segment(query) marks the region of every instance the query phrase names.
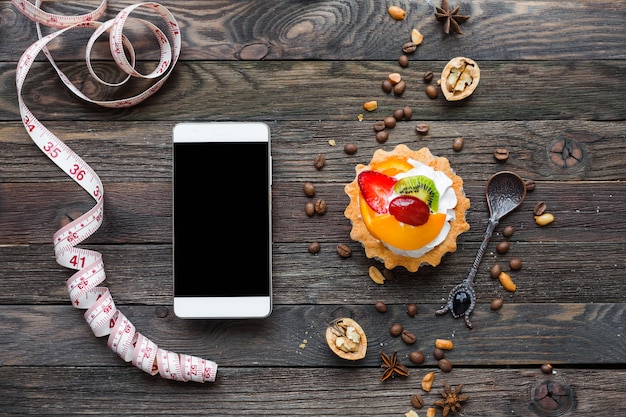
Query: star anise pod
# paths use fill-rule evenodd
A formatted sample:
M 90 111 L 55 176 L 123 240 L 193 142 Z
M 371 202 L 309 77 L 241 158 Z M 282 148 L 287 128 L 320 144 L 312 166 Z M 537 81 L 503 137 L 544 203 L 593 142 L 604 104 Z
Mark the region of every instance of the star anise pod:
M 459 34 L 463 34 L 459 26 L 471 17 L 468 15 L 459 15 L 458 13 L 461 6 L 457 6 L 452 10 L 451 10 L 447 0 L 442 0 L 441 7 L 436 7 L 436 11 L 435 15 L 437 20 L 443 23 L 443 30 L 446 35 L 450 33 L 450 29 Z
M 448 383 L 444 381 L 444 391 L 440 392 L 443 398 L 439 400 L 434 401 L 433 404 L 442 408 L 443 410 L 443 417 L 447 417 L 450 411 L 455 414 L 459 411 L 461 407 L 461 403 L 470 399 L 469 395 L 465 394 L 460 394 L 464 384 L 459 385 L 453 391 Z
M 384 352 L 380 352 L 381 357 L 383 361 L 381 367 L 385 369 L 381 377 L 381 381 L 385 381 L 396 374 L 403 376 L 409 376 L 409 371 L 407 367 L 398 362 L 397 353 L 395 350 L 391 356 Z

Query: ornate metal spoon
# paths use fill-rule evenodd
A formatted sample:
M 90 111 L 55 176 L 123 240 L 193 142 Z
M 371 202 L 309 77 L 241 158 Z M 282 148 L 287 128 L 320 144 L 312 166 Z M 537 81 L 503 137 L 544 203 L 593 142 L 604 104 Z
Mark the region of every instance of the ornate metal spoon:
M 487 228 L 482 242 L 467 278 L 451 290 L 446 305 L 435 313 L 441 315 L 450 312 L 454 318 L 464 316 L 466 326 L 471 329 L 470 315 L 475 307 L 476 299 L 475 292 L 473 288 L 474 278 L 493 232 L 501 219 L 520 205 L 526 196 L 526 189 L 524 181 L 517 174 L 507 171 L 502 171 L 495 174 L 488 180 L 486 188 L 486 196 L 490 214 Z

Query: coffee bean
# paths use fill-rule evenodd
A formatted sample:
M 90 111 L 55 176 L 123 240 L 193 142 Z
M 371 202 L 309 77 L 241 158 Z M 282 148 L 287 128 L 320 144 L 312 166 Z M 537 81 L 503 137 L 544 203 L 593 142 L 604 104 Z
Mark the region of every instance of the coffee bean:
M 411 404 L 414 408 L 418 409 L 422 408 L 424 404 L 424 400 L 421 395 L 417 394 L 413 394 L 411 398 Z
M 450 372 L 452 369 L 452 364 L 449 360 L 445 358 L 438 361 L 438 367 L 444 372 Z
M 313 202 L 307 202 L 305 206 L 305 211 L 308 216 L 313 216 L 315 213 L 315 206 Z
M 417 339 L 416 336 L 413 332 L 406 330 L 404 330 L 401 335 L 402 340 L 406 343 L 409 344 L 413 344 L 415 343 Z
M 433 79 L 434 75 L 433 71 L 425 71 L 423 75 L 423 79 L 425 83 L 430 83 Z
M 399 65 L 404 68 L 408 67 L 409 63 L 409 59 L 407 55 L 401 55 L 398 59 Z
M 416 126 L 416 132 L 421 135 L 427 135 L 429 131 L 429 125 L 426 123 L 418 123 Z
M 414 351 L 409 354 L 409 359 L 412 363 L 416 364 L 420 364 L 424 363 L 425 359 L 425 355 L 422 352 L 418 351 Z
M 512 236 L 514 232 L 514 228 L 512 226 L 508 225 L 503 230 L 503 236 L 507 237 L 507 238 Z
M 502 267 L 498 264 L 494 264 L 491 268 L 490 272 L 490 276 L 494 279 L 498 279 L 499 276 L 502 271 Z
M 382 131 L 386 128 L 384 120 L 379 120 L 375 122 L 373 126 L 374 130 L 378 132 L 381 131 Z
M 325 200 L 321 199 L 317 199 L 314 204 L 314 210 L 318 215 L 322 215 L 326 213 L 327 207 Z
M 375 307 L 376 311 L 382 313 L 386 313 L 387 311 L 387 306 L 384 302 L 380 301 L 379 301 L 375 303 Z
M 404 119 L 404 110 L 402 109 L 395 109 L 393 113 L 393 117 L 398 121 L 400 121 Z
M 413 112 L 412 108 L 410 106 L 406 105 L 403 109 L 404 117 L 405 120 L 409 120 L 412 118 Z
M 393 281 L 395 277 L 393 271 L 389 269 L 385 268 L 382 272 L 383 276 L 384 276 L 386 281 Z
M 303 184 L 303 188 L 304 194 L 308 197 L 312 197 L 315 195 L 316 191 L 315 187 L 313 183 L 307 181 Z
M 535 216 L 540 216 L 545 213 L 547 209 L 547 204 L 541 200 L 534 205 L 533 212 Z
M 509 156 L 509 152 L 507 149 L 503 148 L 499 148 L 495 149 L 493 154 L 495 159 L 502 162 L 507 160 Z
M 503 305 L 503 299 L 501 298 L 497 298 L 493 300 L 492 300 L 490 304 L 490 309 L 495 311 L 500 309 Z
M 445 356 L 445 351 L 439 348 L 435 348 L 433 351 L 433 356 L 436 360 L 440 360 L 444 358 Z
M 455 138 L 454 138 L 452 147 L 454 151 L 459 152 L 463 149 L 464 145 L 464 138 L 462 137 L 457 137 Z
M 392 116 L 386 116 L 383 121 L 384 121 L 385 126 L 390 129 L 394 128 L 396 124 L 397 120 Z
M 522 267 L 522 261 L 518 258 L 514 258 L 509 261 L 509 266 L 511 270 L 520 270 Z
M 418 314 L 418 307 L 415 303 L 411 303 L 407 305 L 407 311 L 408 315 L 412 317 Z
M 376 134 L 376 139 L 379 143 L 383 143 L 387 141 L 389 136 L 389 132 L 385 130 L 381 131 L 378 131 Z
M 351 248 L 344 244 L 338 244 L 336 250 L 339 255 L 343 258 L 347 258 L 351 256 Z
M 394 94 L 398 95 L 398 96 L 403 94 L 406 88 L 406 83 L 403 79 L 393 86 L 393 88 Z
M 326 158 L 324 154 L 317 154 L 314 159 L 313 164 L 315 167 L 315 168 L 319 170 L 323 168 L 325 164 Z
M 381 86 L 382 90 L 386 93 L 390 93 L 393 89 L 393 85 L 391 81 L 387 79 L 386 79 L 382 82 Z
M 402 51 L 405 53 L 412 53 L 416 51 L 417 47 L 417 45 L 413 42 L 406 42 L 402 47 Z
M 344 152 L 349 155 L 352 155 L 356 153 L 357 151 L 357 146 L 353 143 L 349 143 L 344 146 Z
M 395 337 L 400 336 L 404 330 L 402 324 L 398 323 L 394 323 L 390 328 L 390 334 Z
M 543 364 L 542 366 L 541 364 L 541 369 L 542 373 L 547 374 L 551 374 L 553 370 L 553 368 L 551 364 Z
M 531 179 L 527 179 L 526 181 L 525 179 L 525 185 L 527 192 L 533 192 L 536 187 L 536 185 L 535 181 Z
M 496 246 L 496 250 L 498 254 L 505 254 L 509 249 L 510 245 L 508 241 L 502 241 Z
M 431 84 L 430 84 L 425 87 L 425 91 L 427 95 L 430 99 L 434 99 L 438 97 L 438 89 L 435 85 Z
M 308 250 L 311 254 L 315 254 L 319 252 L 321 248 L 319 242 L 313 242 L 308 246 Z

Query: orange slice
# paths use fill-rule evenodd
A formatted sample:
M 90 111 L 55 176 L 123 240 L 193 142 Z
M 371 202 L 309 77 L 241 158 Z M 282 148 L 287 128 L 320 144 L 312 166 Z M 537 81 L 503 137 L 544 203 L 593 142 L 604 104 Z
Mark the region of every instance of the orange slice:
M 406 172 L 415 167 L 408 162 L 406 158 L 393 156 L 381 161 L 377 162 L 373 162 L 369 165 L 371 170 L 377 171 L 389 176 L 394 176 L 402 172 Z
M 419 249 L 431 242 L 438 236 L 446 220 L 446 213 L 441 213 L 431 214 L 425 224 L 418 226 L 414 226 L 401 223 L 393 216 L 389 214 L 384 214 L 380 215 L 371 209 L 361 196 L 359 203 L 362 218 L 369 231 L 375 238 L 401 250 L 414 250 Z

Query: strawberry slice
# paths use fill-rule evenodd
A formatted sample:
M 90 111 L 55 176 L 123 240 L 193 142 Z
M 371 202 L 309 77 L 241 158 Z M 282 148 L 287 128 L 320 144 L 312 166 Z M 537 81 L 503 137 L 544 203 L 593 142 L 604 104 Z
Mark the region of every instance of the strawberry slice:
M 393 187 L 397 180 L 394 178 L 375 171 L 362 171 L 358 177 L 358 183 L 363 197 L 369 206 L 375 211 L 380 214 L 384 214 L 388 213 L 389 198 L 393 193 Z
M 427 204 L 420 199 L 411 195 L 402 195 L 395 198 L 390 202 L 389 209 L 389 213 L 396 218 L 400 222 L 414 226 L 420 226 L 426 223 L 430 215 L 430 210 Z

